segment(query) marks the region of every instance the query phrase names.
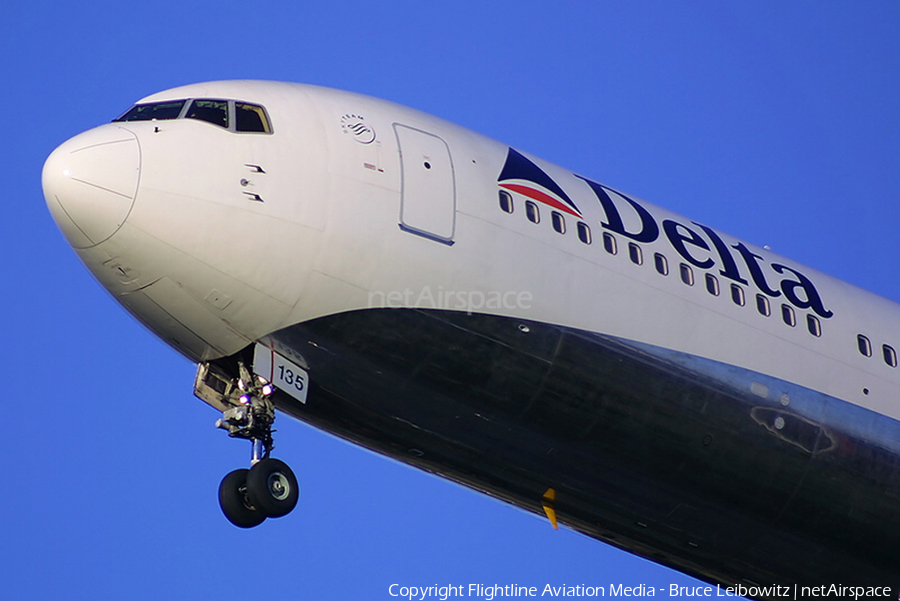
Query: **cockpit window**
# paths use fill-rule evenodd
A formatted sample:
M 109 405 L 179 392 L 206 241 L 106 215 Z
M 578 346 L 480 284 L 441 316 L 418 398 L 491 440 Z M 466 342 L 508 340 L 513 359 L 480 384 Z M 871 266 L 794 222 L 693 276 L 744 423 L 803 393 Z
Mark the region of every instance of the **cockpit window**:
M 112 121 L 116 122 L 135 121 L 169 120 L 181 118 L 200 120 L 223 128 L 231 132 L 263 133 L 272 134 L 272 127 L 266 110 L 263 106 L 240 101 L 216 99 L 202 99 L 188 99 L 141 104 L 135 105 L 121 116 Z
M 184 118 L 201 120 L 228 129 L 228 103 L 224 100 L 219 100 L 197 99 L 192 102 Z
M 167 120 L 176 119 L 187 101 L 185 100 L 179 100 L 175 101 L 170 101 L 154 103 L 135 105 L 113 122 L 141 121 L 158 120 Z
M 236 116 L 236 131 L 241 132 L 252 132 L 271 133 L 271 129 L 265 111 L 262 106 L 239 102 L 235 102 Z

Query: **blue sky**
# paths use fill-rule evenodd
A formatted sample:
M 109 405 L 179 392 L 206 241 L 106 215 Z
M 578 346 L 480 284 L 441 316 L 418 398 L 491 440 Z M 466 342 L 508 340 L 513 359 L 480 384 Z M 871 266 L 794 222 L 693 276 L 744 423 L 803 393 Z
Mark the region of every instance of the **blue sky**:
M 389 584 L 645 585 L 664 587 L 691 579 L 563 529 L 491 499 L 343 443 L 287 418 L 279 419 L 276 454 L 294 466 L 304 491 L 296 512 L 249 532 L 231 527 L 219 513 L 215 491 L 223 474 L 247 463 L 249 448 L 212 427 L 218 414 L 191 395 L 194 367 L 138 325 L 91 279 L 50 219 L 40 188 L 40 166 L 54 147 L 76 133 L 110 120 L 146 94 L 187 83 L 216 79 L 253 78 L 315 83 L 383 97 L 448 119 L 632 194 L 891 298 L 900 299 L 896 257 L 900 255 L 900 5 L 895 2 L 471 2 L 218 2 L 62 3 L 38 0 L 5 6 L 0 21 L 0 81 L 5 91 L 0 119 L 0 175 L 4 184 L 2 334 L 4 428 L 0 443 L 6 463 L 0 498 L 0 599 L 234 599 L 278 595 L 316 599 L 389 599 Z

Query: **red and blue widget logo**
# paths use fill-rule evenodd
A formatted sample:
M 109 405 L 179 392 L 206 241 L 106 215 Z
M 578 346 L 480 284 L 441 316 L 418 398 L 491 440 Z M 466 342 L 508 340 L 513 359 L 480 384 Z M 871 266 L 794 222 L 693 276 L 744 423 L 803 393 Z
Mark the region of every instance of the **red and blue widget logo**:
M 533 162 L 512 148 L 509 149 L 505 164 L 498 178 L 498 183 L 500 187 L 527 197 L 531 199 L 583 220 L 581 212 L 561 187 Z

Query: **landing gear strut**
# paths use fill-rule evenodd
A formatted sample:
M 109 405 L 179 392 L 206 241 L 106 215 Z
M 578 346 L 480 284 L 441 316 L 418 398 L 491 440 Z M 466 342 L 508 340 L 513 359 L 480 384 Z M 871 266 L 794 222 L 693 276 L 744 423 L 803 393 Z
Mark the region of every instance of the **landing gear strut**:
M 260 524 L 267 518 L 281 517 L 291 512 L 299 500 L 299 485 L 293 472 L 283 461 L 269 457 L 274 446 L 272 437 L 275 409 L 270 397 L 274 390 L 271 384 L 261 378 L 252 375 L 243 362 L 238 361 L 239 377 L 234 385 L 221 375 L 211 370 L 208 364 L 200 365 L 194 392 L 209 403 L 210 390 L 215 394 L 216 406 L 222 410 L 223 416 L 215 425 L 219 428 L 227 430 L 230 437 L 247 439 L 251 442 L 251 469 L 238 469 L 227 474 L 220 484 L 218 493 L 220 506 L 226 518 L 233 524 L 241 528 L 251 528 Z

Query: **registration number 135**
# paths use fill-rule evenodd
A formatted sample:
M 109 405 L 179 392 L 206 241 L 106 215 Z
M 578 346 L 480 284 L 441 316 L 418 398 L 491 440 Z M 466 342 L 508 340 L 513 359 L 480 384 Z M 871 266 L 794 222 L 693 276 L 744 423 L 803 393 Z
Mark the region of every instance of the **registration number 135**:
M 277 353 L 273 353 L 272 360 L 272 383 L 279 389 L 295 398 L 304 404 L 306 402 L 308 385 L 308 375 L 306 371 L 288 360 Z
M 306 403 L 309 384 L 309 376 L 307 371 L 276 351 L 257 343 L 254 361 L 254 369 L 256 373 L 264 377 L 278 389 L 294 398 L 302 403 Z

